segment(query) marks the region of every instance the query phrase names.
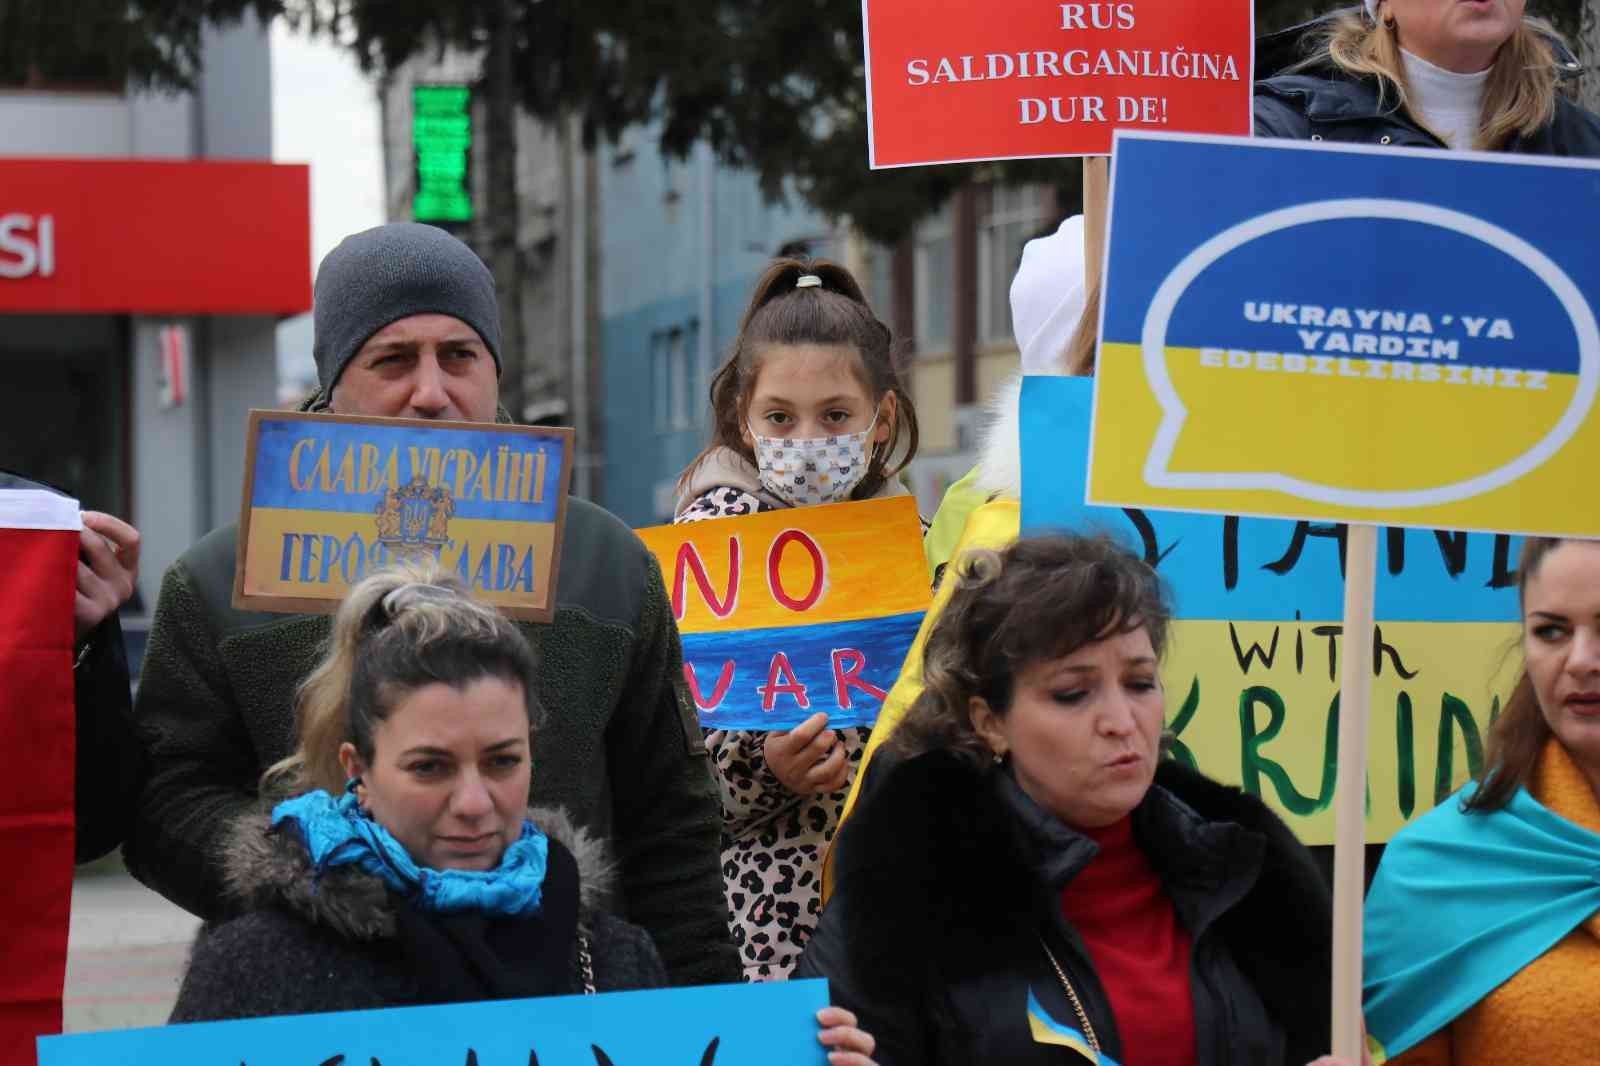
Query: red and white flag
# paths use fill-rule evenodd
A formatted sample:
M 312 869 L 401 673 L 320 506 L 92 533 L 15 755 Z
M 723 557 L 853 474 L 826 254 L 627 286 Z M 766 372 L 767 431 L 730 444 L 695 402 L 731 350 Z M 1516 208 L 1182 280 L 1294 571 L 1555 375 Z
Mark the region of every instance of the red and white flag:
M 73 618 L 81 520 L 77 501 L 42 490 L 0 490 L 0 715 L 0 914 L 7 916 L 0 924 L 0 1063 L 32 1064 L 37 1035 L 60 1032 L 74 857 L 74 748 Z

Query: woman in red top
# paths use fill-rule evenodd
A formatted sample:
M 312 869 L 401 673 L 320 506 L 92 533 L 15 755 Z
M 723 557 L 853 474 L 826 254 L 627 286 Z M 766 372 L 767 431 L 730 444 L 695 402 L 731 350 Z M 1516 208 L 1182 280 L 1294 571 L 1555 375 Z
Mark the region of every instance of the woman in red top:
M 1330 907 L 1328 892 L 1306 851 L 1259 800 L 1209 780 L 1162 750 L 1165 697 L 1158 672 L 1170 614 L 1155 572 L 1108 540 L 1050 535 L 967 556 L 954 578 L 959 584 L 926 644 L 923 692 L 872 767 L 860 805 L 839 838 L 836 890 L 799 970 L 831 979 L 834 1002 L 855 1011 L 879 1041 L 875 1058 L 886 1066 L 945 1063 L 1058 1063 L 1084 1058 L 1130 1066 L 1300 1066 L 1325 1049 L 1329 1031 Z

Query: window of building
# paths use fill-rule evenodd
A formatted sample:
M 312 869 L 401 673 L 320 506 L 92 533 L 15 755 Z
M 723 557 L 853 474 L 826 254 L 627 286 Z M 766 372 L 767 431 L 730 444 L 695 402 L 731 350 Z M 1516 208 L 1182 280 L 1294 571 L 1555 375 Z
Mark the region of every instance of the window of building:
M 951 204 L 947 203 L 941 210 L 918 225 L 915 231 L 914 284 L 916 347 L 922 353 L 948 352 L 951 348 L 954 331 L 954 247 Z
M 697 375 L 695 371 L 697 325 L 692 321 L 686 325 L 678 325 L 653 331 L 650 342 L 650 358 L 653 423 L 655 431 L 663 433 L 679 431 L 693 427 L 693 392 Z
M 671 399 L 670 410 L 670 428 L 676 431 L 688 428 L 690 424 L 688 397 L 690 389 L 691 354 L 686 343 L 688 331 L 680 326 L 674 326 L 668 334 L 668 350 Z
M 1018 267 L 1024 245 L 1050 228 L 1053 221 L 1053 199 L 1046 185 L 1005 186 L 995 184 L 989 188 L 988 211 L 980 216 L 978 238 L 978 332 L 980 345 L 1014 344 L 1009 295 L 1010 285 Z
M 891 246 L 874 243 L 865 243 L 862 275 L 857 279 L 862 288 L 868 304 L 879 319 L 887 323 L 892 320 L 894 299 L 894 250 Z
M 653 428 L 657 433 L 669 431 L 670 426 L 670 370 L 668 336 L 666 330 L 657 330 L 650 333 L 649 356 L 650 390 Z

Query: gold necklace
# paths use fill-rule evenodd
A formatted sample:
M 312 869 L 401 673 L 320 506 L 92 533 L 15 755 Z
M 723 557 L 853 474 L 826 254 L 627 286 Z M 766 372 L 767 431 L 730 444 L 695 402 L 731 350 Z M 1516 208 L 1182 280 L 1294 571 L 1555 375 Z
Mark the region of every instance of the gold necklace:
M 1088 1042 L 1098 1056 L 1101 1050 L 1097 1037 L 1078 996 L 1058 961 L 1041 935 L 1039 942 L 1051 964 L 1076 1014 Z

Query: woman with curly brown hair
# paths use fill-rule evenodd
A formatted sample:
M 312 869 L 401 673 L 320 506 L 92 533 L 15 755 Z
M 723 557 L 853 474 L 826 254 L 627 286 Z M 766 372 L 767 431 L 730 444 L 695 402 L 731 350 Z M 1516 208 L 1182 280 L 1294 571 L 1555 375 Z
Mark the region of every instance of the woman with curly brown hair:
M 923 692 L 884 747 L 872 784 L 838 839 L 835 890 L 798 973 L 830 978 L 835 1002 L 855 1012 L 878 1039 L 877 1059 L 884 1064 L 1059 1061 L 1059 1046 L 1127 1066 L 1303 1064 L 1327 1046 L 1331 938 L 1329 893 L 1304 848 L 1262 803 L 1163 755 L 1164 695 L 1159 675 L 1171 614 L 1158 578 L 1143 562 L 1105 538 L 1046 536 L 1021 539 L 1004 550 L 970 552 L 946 579 L 957 585 L 926 646 Z

